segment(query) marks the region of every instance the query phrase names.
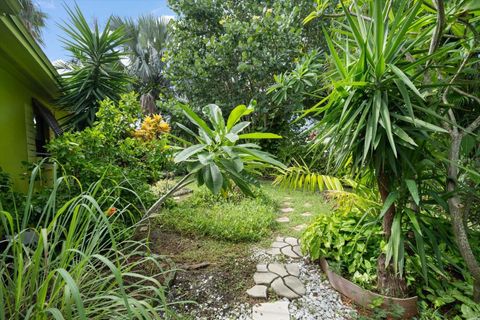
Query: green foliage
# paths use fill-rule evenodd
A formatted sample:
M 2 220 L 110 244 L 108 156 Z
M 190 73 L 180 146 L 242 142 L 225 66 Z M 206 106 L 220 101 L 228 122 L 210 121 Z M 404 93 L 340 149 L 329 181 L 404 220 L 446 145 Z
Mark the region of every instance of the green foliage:
M 214 195 L 205 188 L 203 188 L 196 192 L 189 198 L 179 203 L 174 207 L 163 210 L 159 215 L 159 223 L 165 227 L 173 229 L 186 234 L 206 236 L 221 240 L 237 242 L 240 241 L 257 241 L 271 234 L 272 229 L 275 224 L 275 203 L 258 190 L 254 190 L 255 198 L 246 197 L 238 193 L 230 193 L 226 196 Z
M 124 207 L 116 196 L 115 188 L 102 186 L 103 180 L 82 189 L 65 203 L 57 200 L 63 184 L 79 184 L 76 179 L 66 176 L 55 176 L 51 193 L 43 207 L 41 216 L 32 226 L 27 222 L 31 220 L 33 191 L 41 168 L 37 166 L 32 173 L 29 191 L 24 205 L 13 211 L 0 210 L 0 222 L 5 232 L 1 245 L 0 264 L 0 319 L 104 319 L 114 317 L 121 319 L 162 319 L 171 313 L 168 309 L 163 284 L 156 280 L 162 276 L 167 276 L 169 271 L 162 268 L 160 257 L 150 253 L 143 241 L 117 241 L 125 230 L 118 234 L 113 228 L 114 224 L 128 214 L 128 206 Z M 113 215 L 109 214 L 111 208 L 117 208 Z
M 69 128 L 80 129 L 93 124 L 95 120 L 95 115 L 99 107 L 99 102 L 107 98 L 117 102 L 121 93 L 126 93 L 126 86 L 129 82 L 129 78 L 123 70 L 120 60 L 123 56 L 118 47 L 125 43 L 126 39 L 122 29 L 113 30 L 111 26 L 112 20 L 108 20 L 103 30 L 99 29 L 98 22 L 95 22 L 92 29 L 77 5 L 76 5 L 73 10 L 66 7 L 70 20 L 70 25 L 61 26 L 66 35 L 63 39 L 66 49 L 71 53 L 75 63 L 69 66 L 73 69 L 62 75 L 63 87 L 59 103 L 63 109 L 69 113 L 65 118 L 65 126 Z
M 164 57 L 165 46 L 168 39 L 168 31 L 167 26 L 170 20 L 168 17 L 159 17 L 152 15 L 147 15 L 139 17 L 136 22 L 130 18 L 113 17 L 113 29 L 120 29 L 124 31 L 128 40 L 124 46 L 129 59 L 129 63 L 126 67 L 127 72 L 131 75 L 134 80 L 134 89 L 142 95 L 141 101 L 143 112 L 147 114 L 156 112 L 155 100 L 158 99 L 160 93 L 166 89 L 168 85 L 165 74 L 166 63 Z
M 176 154 L 174 159 L 175 163 L 187 162 L 189 174 L 195 176 L 199 186 L 204 185 L 215 194 L 229 191 L 233 185 L 238 186 L 243 193 L 254 196 L 249 186 L 255 182 L 252 175 L 260 173 L 259 170 L 268 166 L 273 167 L 284 167 L 283 164 L 274 159 L 269 153 L 262 151 L 258 145 L 251 143 L 239 143 L 240 140 L 263 139 L 276 139 L 281 137 L 275 134 L 262 132 L 250 133 L 242 133 L 251 123 L 247 121 L 240 121 L 242 117 L 249 115 L 254 111 L 254 105 L 240 105 L 233 109 L 225 122 L 221 109 L 217 105 L 211 104 L 202 109 L 211 124 L 211 127 L 186 105 L 181 106 L 187 118 L 198 128 L 198 135 L 181 124 L 177 124 L 195 140 L 197 143 L 184 148 Z
M 45 26 L 45 21 L 48 17 L 46 13 L 40 10 L 37 4 L 30 0 L 19 0 L 22 7 L 20 13 L 20 17 L 31 36 L 36 40 L 39 44 L 44 45 L 42 34 L 42 30 Z
M 286 1 L 267 1 L 247 0 L 243 1 L 203 0 L 170 0 L 170 7 L 179 15 L 171 24 L 171 38 L 168 45 L 167 58 L 168 62 L 168 77 L 179 94 L 187 98 L 193 109 L 197 110 L 209 103 L 215 103 L 225 112 L 229 112 L 234 106 L 253 99 L 258 102 L 257 116 L 251 119 L 253 130 L 276 132 L 283 135 L 290 133 L 290 123 L 293 111 L 300 106 L 278 106 L 272 102 L 266 91 L 273 82 L 273 75 L 284 72 L 292 66 L 296 57 L 314 43 L 318 44 L 317 38 L 320 34 L 316 25 L 302 27 L 302 19 L 313 7 L 313 3 L 306 1 L 294 2 Z M 265 141 L 263 145 L 271 146 L 270 150 L 283 141 Z
M 84 183 L 90 184 L 102 178 L 113 186 L 118 184 L 135 190 L 143 201 L 149 203 L 154 200 L 148 184 L 159 180 L 165 171 L 171 168 L 170 164 L 171 154 L 167 144 L 167 139 L 165 135 L 157 139 L 147 140 L 133 137 L 134 131 L 141 118 L 140 104 L 135 93 L 122 95 L 118 104 L 110 100 L 105 100 L 100 103 L 100 108 L 96 115 L 98 119 L 92 126 L 80 132 L 68 132 L 52 141 L 47 147 L 52 157 L 58 160 L 62 165 L 67 174 L 75 176 Z M 130 193 L 126 193 L 121 199 L 136 203 L 140 208 L 142 204 Z
M 316 260 L 322 257 L 328 261 L 333 269 L 340 273 L 348 276 L 355 282 L 368 289 L 372 289 L 376 283 L 376 271 L 377 259 L 382 247 L 385 245 L 381 227 L 378 222 L 378 204 L 369 211 L 365 211 L 365 205 L 372 207 L 371 200 L 362 198 L 353 193 L 336 191 L 332 195 L 337 206 L 331 214 L 319 215 L 307 228 L 302 236 L 302 249 L 309 254 L 312 259 Z

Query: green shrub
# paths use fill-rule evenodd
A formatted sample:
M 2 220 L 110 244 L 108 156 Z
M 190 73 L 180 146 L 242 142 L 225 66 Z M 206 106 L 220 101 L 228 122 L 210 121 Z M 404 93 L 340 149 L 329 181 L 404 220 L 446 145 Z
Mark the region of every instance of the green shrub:
M 204 188 L 195 193 L 189 198 L 159 213 L 159 222 L 164 226 L 186 234 L 207 236 L 221 240 L 234 241 L 256 241 L 262 239 L 270 234 L 275 224 L 275 204 L 261 192 L 255 191 L 257 197 L 253 198 L 244 196 L 240 194 L 231 194 L 225 198 L 219 195 L 213 195 Z
M 135 137 L 135 133 L 143 129 L 134 130 L 139 126 L 141 118 L 140 105 L 135 93 L 122 95 L 118 105 L 110 100 L 105 100 L 100 103 L 100 108 L 97 114 L 98 121 L 91 127 L 79 132 L 67 132 L 62 136 L 55 139 L 48 145 L 48 149 L 52 156 L 60 162 L 67 174 L 77 177 L 85 184 L 90 184 L 102 178 L 105 184 L 110 183 L 113 187 L 119 184 L 136 191 L 142 200 L 147 204 L 153 201 L 154 197 L 150 190 L 149 184 L 154 182 L 161 178 L 166 170 L 170 170 L 171 166 L 170 162 L 171 154 L 166 135 L 155 135 L 155 139 L 147 139 Z M 134 203 L 139 206 L 143 205 L 129 192 L 120 193 L 121 199 Z
M 32 175 L 30 192 L 26 196 L 26 204 L 15 211 L 5 211 L 0 209 L 0 221 L 5 232 L 0 241 L 0 319 L 33 319 L 37 320 L 52 319 L 163 319 L 171 313 L 167 307 L 163 284 L 158 281 L 159 277 L 165 276 L 168 270 L 162 270 L 160 258 L 150 253 L 143 241 L 120 241 L 126 231 L 115 232 L 114 224 L 129 214 L 129 207 L 122 207 L 112 188 L 102 188 L 102 181 L 88 187 L 71 198 L 64 204 L 60 204 L 57 200 L 63 184 L 72 182 L 72 177 L 63 176 L 54 180 L 54 184 L 48 200 L 44 203 L 41 215 L 34 225 L 29 224 L 32 208 L 33 186 L 37 181 L 38 169 Z

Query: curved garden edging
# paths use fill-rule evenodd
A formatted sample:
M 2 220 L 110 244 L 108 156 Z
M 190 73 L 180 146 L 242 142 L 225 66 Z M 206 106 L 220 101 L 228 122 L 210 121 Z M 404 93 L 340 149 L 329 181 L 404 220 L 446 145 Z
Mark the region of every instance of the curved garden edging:
M 417 296 L 406 298 L 395 298 L 381 295 L 368 290 L 364 289 L 334 272 L 330 270 L 328 263 L 325 258 L 320 258 L 320 264 L 322 269 L 325 273 L 329 281 L 333 288 L 341 293 L 345 296 L 353 300 L 356 304 L 366 308 L 369 308 L 375 300 L 382 299 L 383 301 L 381 307 L 389 310 L 395 305 L 401 306 L 404 310 L 403 319 L 409 319 L 418 314 L 417 302 L 418 298 Z

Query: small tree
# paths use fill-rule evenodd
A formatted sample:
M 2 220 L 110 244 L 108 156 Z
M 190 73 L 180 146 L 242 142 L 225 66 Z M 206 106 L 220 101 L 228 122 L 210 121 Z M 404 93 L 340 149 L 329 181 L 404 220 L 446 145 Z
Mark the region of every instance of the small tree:
M 240 105 L 233 109 L 225 123 L 221 110 L 217 105 L 211 104 L 203 107 L 203 112 L 210 122 L 211 127 L 200 117 L 186 105 L 182 105 L 183 113 L 198 129 L 198 134 L 180 124 L 176 124 L 197 141 L 196 143 L 180 150 L 174 158 L 175 163 L 186 163 L 188 167 L 188 173 L 173 187 L 160 198 L 147 212 L 147 217 L 158 210 L 166 199 L 178 190 L 196 181 L 200 186 L 204 185 L 215 194 L 232 188 L 236 186 L 245 194 L 253 196 L 250 185 L 256 182 L 252 174 L 258 174 L 260 169 L 268 166 L 285 168 L 285 166 L 268 153 L 262 151 L 258 145 L 251 143 L 238 143 L 242 140 L 259 139 L 277 139 L 282 137 L 271 133 L 240 133 L 251 124 L 247 121 L 240 121 L 242 117 L 251 114 L 254 110 L 253 105 L 248 106 Z
M 72 23 L 61 27 L 67 36 L 63 40 L 66 49 L 70 51 L 76 63 L 70 65 L 72 70 L 62 75 L 63 87 L 59 103 L 69 114 L 65 119 L 65 126 L 70 128 L 79 129 L 92 125 L 96 118 L 95 115 L 98 110 L 100 102 L 107 98 L 117 102 L 121 93 L 126 93 L 129 77 L 124 71 L 120 60 L 123 56 L 118 47 L 125 43 L 126 39 L 122 29 L 112 30 L 110 18 L 107 22 L 105 27 L 101 32 L 96 21 L 92 30 L 79 7 L 75 5 L 74 9 L 65 8 Z

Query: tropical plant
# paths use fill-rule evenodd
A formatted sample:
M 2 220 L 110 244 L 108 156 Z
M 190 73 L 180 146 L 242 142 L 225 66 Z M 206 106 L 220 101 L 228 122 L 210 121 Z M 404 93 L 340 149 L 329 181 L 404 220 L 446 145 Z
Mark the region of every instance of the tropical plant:
M 406 288 L 402 278 L 403 271 L 402 236 L 397 222 L 401 220 L 402 210 L 396 211 L 394 203 L 389 196 L 396 188 L 405 187 L 416 206 L 420 201 L 413 178 L 416 168 L 409 158 L 422 153 L 421 149 L 427 137 L 436 132 L 446 132 L 436 124 L 435 105 L 427 106 L 424 101 L 425 97 L 419 90 L 417 76 L 424 70 L 425 64 L 431 57 L 423 53 L 418 55 L 418 49 L 428 46 L 434 24 L 432 15 L 420 16 L 423 3 L 400 0 L 390 2 L 380 1 L 366 1 L 361 5 L 354 0 L 349 8 L 341 2 L 341 21 L 333 21 L 333 32 L 324 31 L 330 54 L 329 61 L 333 66 L 327 75 L 331 78 L 328 95 L 305 113 L 319 113 L 323 116 L 317 127 L 324 129 L 316 140 L 319 147 L 328 151 L 331 165 L 336 169 L 344 167 L 347 162 L 352 164 L 353 172 L 359 172 L 367 168 L 374 172 L 384 205 L 383 215 L 383 231 L 389 244 L 388 254 L 379 256 L 379 289 L 386 294 L 403 295 Z M 444 53 L 448 46 L 435 54 Z M 393 267 L 388 267 L 393 259 Z
M 146 15 L 138 18 L 137 22 L 128 18 L 113 17 L 113 29 L 123 28 L 128 40 L 124 45 L 129 62 L 126 67 L 127 71 L 134 80 L 134 89 L 141 94 L 140 98 L 142 109 L 145 114 L 153 114 L 157 111 L 155 100 L 158 99 L 160 93 L 168 87 L 168 83 L 165 76 L 166 63 L 164 57 L 164 53 L 168 36 L 168 31 L 167 27 L 170 20 L 170 17 L 157 17 L 153 15 Z
M 15 211 L 4 211 L 0 201 L 0 219 L 5 235 L 0 241 L 2 250 L 0 254 L 0 319 L 104 319 L 114 317 L 121 319 L 162 319 L 172 314 L 168 308 L 163 284 L 159 282 L 158 277 L 168 278 L 170 271 L 162 268 L 160 257 L 150 253 L 144 241 L 117 241 L 122 234 L 115 233 L 112 227 L 116 220 L 123 219 L 128 212 L 130 206 L 122 207 L 115 195 L 115 188 L 104 188 L 102 179 L 84 190 L 76 178 L 69 176 L 57 176 L 58 165 L 53 164 L 53 184 L 50 195 L 44 204 L 41 217 L 31 225 L 32 202 L 37 179 L 40 174 L 41 166 L 36 167 L 32 172 L 25 205 L 17 207 Z M 68 200 L 65 204 L 56 201 L 64 185 L 79 184 L 79 193 Z
M 69 175 L 73 175 L 81 179 L 83 183 L 90 184 L 104 177 L 106 184 L 110 180 L 114 186 L 118 183 L 130 189 L 135 190 L 143 203 L 138 202 L 138 198 L 129 192 L 119 195 L 122 199 L 133 203 L 140 208 L 144 205 L 149 206 L 155 199 L 149 185 L 159 180 L 172 169 L 172 151 L 168 146 L 167 133 L 170 127 L 159 114 L 143 119 L 137 93 L 121 94 L 118 104 L 108 99 L 100 102 L 100 106 L 96 115 L 97 121 L 91 126 L 82 131 L 68 132 L 50 142 L 47 148 L 53 158 L 57 159 Z M 141 120 L 140 128 L 136 129 Z
M 252 175 L 260 172 L 259 170 L 267 166 L 285 168 L 283 164 L 278 161 L 270 154 L 261 150 L 258 145 L 251 143 L 239 143 L 240 140 L 261 139 L 277 139 L 282 137 L 272 133 L 240 133 L 251 124 L 247 121 L 240 121 L 242 117 L 253 113 L 255 102 L 248 106 L 240 105 L 233 109 L 225 123 L 221 109 L 217 105 L 209 104 L 203 108 L 203 112 L 210 122 L 210 126 L 186 104 L 182 108 L 186 116 L 198 129 L 198 134 L 181 124 L 176 124 L 196 140 L 195 144 L 181 149 L 174 157 L 174 163 L 188 163 L 188 173 L 173 187 L 160 198 L 147 212 L 147 216 L 158 210 L 164 201 L 174 192 L 195 181 L 200 186 L 204 185 L 215 194 L 228 191 L 235 185 L 245 194 L 254 196 L 250 187 L 255 181 Z
M 45 21 L 48 17 L 47 14 L 40 10 L 37 5 L 36 6 L 32 0 L 20 0 L 21 7 L 20 17 L 27 29 L 30 34 L 39 44 L 44 45 L 42 34 L 42 30 L 45 26 Z
M 120 48 L 127 40 L 122 28 L 114 30 L 111 26 L 112 18 L 108 19 L 104 28 L 100 30 L 98 22 L 94 22 L 93 29 L 89 25 L 79 7 L 75 5 L 74 9 L 66 8 L 71 23 L 61 26 L 66 35 L 62 40 L 66 49 L 70 52 L 75 62 L 69 66 L 73 69 L 62 75 L 62 94 L 59 100 L 60 107 L 69 114 L 64 118 L 64 124 L 67 128 L 82 129 L 93 124 L 96 119 L 95 115 L 98 110 L 100 101 L 108 98 L 114 101 L 118 101 L 120 94 L 125 93 L 130 79 L 124 71 L 120 60 L 125 55 L 121 53 Z

